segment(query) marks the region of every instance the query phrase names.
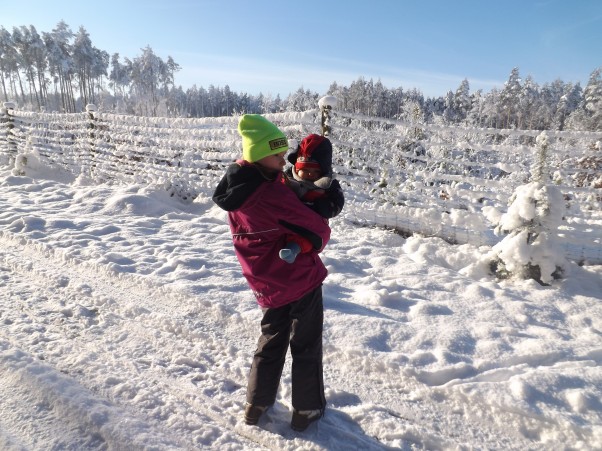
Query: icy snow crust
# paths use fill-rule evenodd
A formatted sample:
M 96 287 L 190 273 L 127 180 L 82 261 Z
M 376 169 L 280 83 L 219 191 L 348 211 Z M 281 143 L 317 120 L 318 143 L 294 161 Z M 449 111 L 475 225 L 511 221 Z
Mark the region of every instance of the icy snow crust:
M 290 430 L 290 367 L 286 366 L 277 403 L 256 428 L 242 424 L 246 376 L 258 334 L 260 312 L 244 281 L 232 249 L 226 217 L 211 201 L 209 186 L 191 203 L 184 203 L 161 188 L 142 184 L 112 185 L 58 180 L 55 173 L 39 171 L 35 177 L 15 176 L 6 170 L 0 175 L 0 448 L 8 450 L 74 449 L 98 450 L 271 449 L 275 450 L 424 449 L 601 449 L 602 441 L 602 267 L 570 265 L 570 276 L 545 288 L 532 281 L 495 282 L 476 262 L 492 248 L 448 244 L 438 238 L 403 238 L 390 231 L 358 226 L 343 217 L 332 220 L 333 238 L 322 255 L 330 273 L 325 283 L 325 323 L 324 350 L 327 408 L 325 418 L 300 435 Z

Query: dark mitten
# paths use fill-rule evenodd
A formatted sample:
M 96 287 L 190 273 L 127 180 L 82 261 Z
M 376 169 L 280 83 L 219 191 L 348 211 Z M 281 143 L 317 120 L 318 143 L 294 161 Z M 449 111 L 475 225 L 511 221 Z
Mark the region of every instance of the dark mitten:
M 343 208 L 345 200 L 343 191 L 338 181 L 334 179 L 329 189 L 325 191 L 325 196 L 319 198 L 314 200 L 311 206 L 312 209 L 321 216 L 327 219 L 333 218 L 339 214 Z

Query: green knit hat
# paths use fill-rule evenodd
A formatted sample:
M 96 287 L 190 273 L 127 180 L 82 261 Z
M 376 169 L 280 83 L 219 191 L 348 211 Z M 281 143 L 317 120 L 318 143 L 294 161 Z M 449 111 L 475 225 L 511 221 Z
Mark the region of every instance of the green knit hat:
M 288 142 L 286 137 L 283 132 L 278 129 L 278 127 L 260 115 L 256 114 L 246 114 L 241 117 L 238 126 L 238 131 L 242 138 L 243 154 L 243 159 L 249 162 L 255 162 L 265 157 L 283 152 L 288 150 Z

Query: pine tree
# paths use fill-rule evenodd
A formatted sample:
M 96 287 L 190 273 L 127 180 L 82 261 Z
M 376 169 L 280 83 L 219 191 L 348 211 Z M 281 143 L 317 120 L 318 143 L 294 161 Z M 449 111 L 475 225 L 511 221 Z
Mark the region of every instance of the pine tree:
M 13 28 L 13 33 L 12 37 L 14 45 L 18 52 L 18 62 L 19 70 L 22 70 L 26 75 L 26 79 L 29 85 L 30 101 L 31 106 L 37 105 L 38 110 L 42 105 L 43 100 L 41 97 L 42 87 L 37 85 L 35 81 L 38 81 L 36 61 L 37 59 L 37 50 L 40 44 L 38 40 L 39 36 L 33 26 L 30 28 L 24 26 Z M 22 86 L 23 100 L 25 103 L 25 97 Z
M 496 229 L 496 233 L 506 235 L 501 242 L 494 246 L 492 250 L 495 257 L 491 263 L 492 270 L 500 278 L 516 277 L 535 280 L 543 285 L 549 284 L 552 280 L 562 277 L 565 271 L 566 260 L 557 241 L 556 231 L 562 222 L 565 210 L 562 194 L 558 188 L 550 184 L 547 166 L 547 155 L 549 143 L 547 134 L 543 132 L 537 138 L 537 151 L 532 170 L 532 182 L 519 186 L 510 199 L 507 213 L 503 215 Z
M 13 76 L 18 73 L 18 65 L 17 63 L 18 55 L 15 49 L 11 34 L 2 26 L 0 26 L 0 79 L 2 87 L 2 91 L 5 101 L 9 101 L 9 92 L 11 96 L 15 96 L 17 92 L 13 82 Z
M 536 122 L 535 117 L 539 100 L 539 87 L 534 81 L 531 76 L 527 76 L 519 94 L 519 102 L 517 114 L 518 116 L 518 128 L 533 129 Z
M 65 112 L 75 112 L 75 97 L 72 84 L 74 73 L 74 64 L 72 54 L 73 52 L 71 42 L 74 36 L 73 32 L 70 28 L 64 21 L 60 21 L 54 29 L 49 33 L 43 33 L 43 37 L 47 51 L 49 72 L 54 81 L 55 87 L 55 93 L 59 91 L 61 102 L 60 109 Z
M 470 89 L 468 80 L 464 79 L 459 86 L 456 91 L 453 98 L 453 105 L 455 120 L 456 123 L 466 120 L 469 112 L 471 108 L 471 104 Z
M 591 74 L 587 85 L 584 91 L 584 109 L 586 113 L 587 121 L 586 125 L 588 130 L 597 131 L 602 130 L 602 67 L 600 67 L 595 70 Z
M 505 84 L 503 89 L 500 94 L 499 103 L 500 112 L 503 119 L 503 128 L 512 128 L 513 126 L 517 126 L 517 111 L 520 100 L 520 94 L 522 90 L 520 77 L 518 68 L 513 68 L 510 75 L 509 79 Z
M 558 103 L 554 120 L 555 128 L 558 130 L 564 130 L 567 119 L 577 108 L 582 95 L 582 91 L 579 82 L 574 86 L 569 83 L 565 88 L 564 94 L 560 99 Z

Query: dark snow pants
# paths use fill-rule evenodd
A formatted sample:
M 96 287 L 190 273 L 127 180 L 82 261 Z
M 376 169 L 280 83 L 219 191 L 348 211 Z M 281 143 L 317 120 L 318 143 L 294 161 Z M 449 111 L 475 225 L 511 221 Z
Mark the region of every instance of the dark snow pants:
M 250 372 L 247 390 L 247 402 L 259 406 L 270 406 L 275 402 L 287 351 L 290 343 L 292 359 L 292 404 L 294 409 L 299 410 L 323 409 L 326 404 L 324 392 L 322 356 L 323 305 L 322 287 L 320 286 L 297 301 L 278 308 L 268 308 L 263 310 L 264 314 L 261 324 L 261 334 L 254 356 Z

